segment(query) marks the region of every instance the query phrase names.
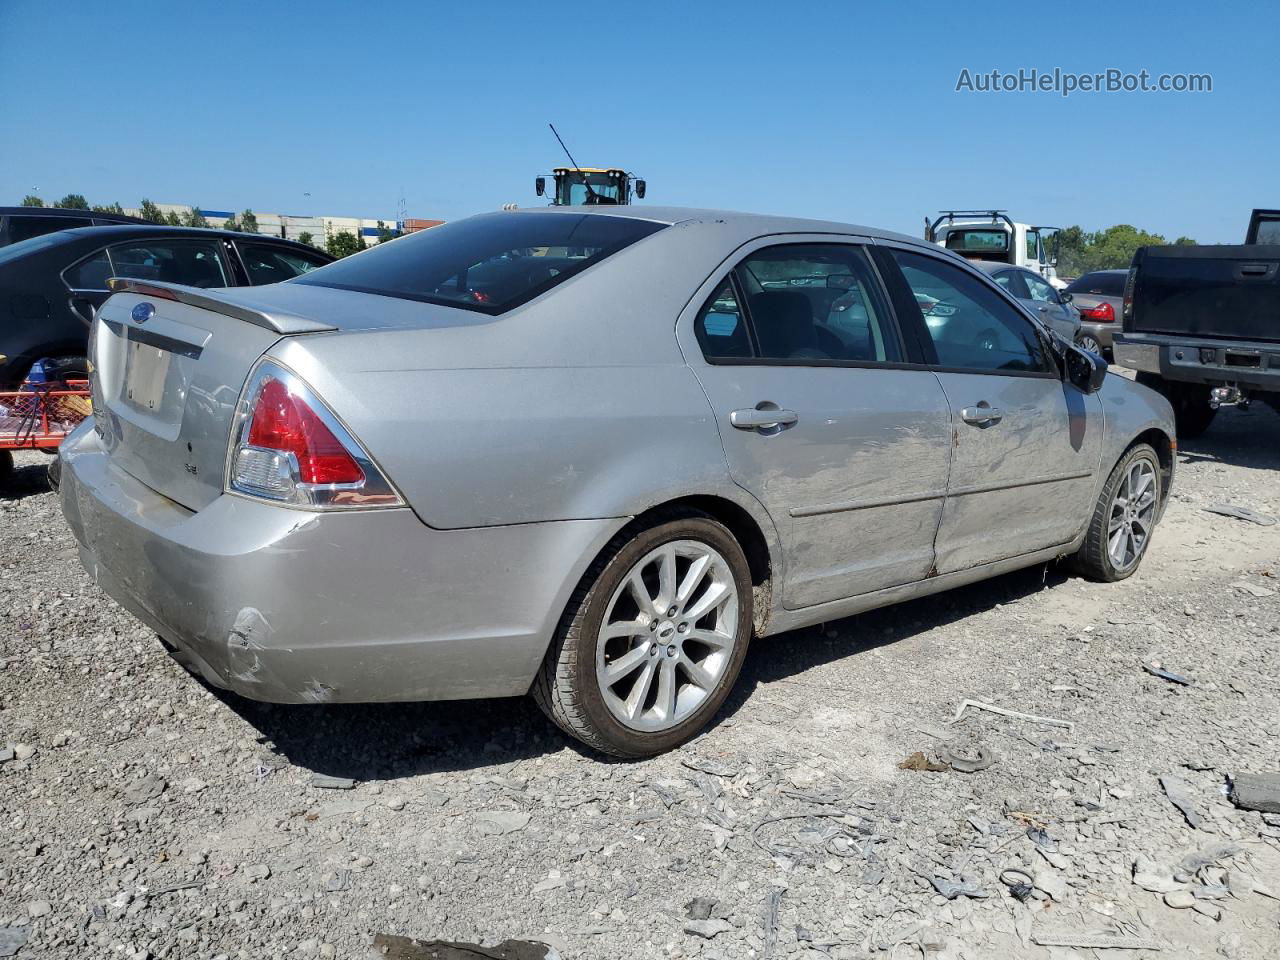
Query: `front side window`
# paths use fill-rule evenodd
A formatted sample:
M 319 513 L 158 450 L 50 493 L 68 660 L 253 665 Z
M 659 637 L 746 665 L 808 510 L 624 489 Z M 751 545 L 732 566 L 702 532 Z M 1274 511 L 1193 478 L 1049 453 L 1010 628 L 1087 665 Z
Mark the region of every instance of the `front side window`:
M 63 277 L 71 288 L 79 290 L 106 290 L 106 280 L 112 277 L 168 282 L 203 288 L 230 286 L 218 249 L 217 241 L 205 240 L 163 240 L 137 241 L 115 245 L 96 252 L 68 269 Z
M 936 352 L 938 363 L 943 367 L 984 371 L 1049 372 L 1054 367 L 1032 322 L 977 278 L 961 267 L 930 257 L 902 250 L 893 250 L 892 254 L 910 290 Z
M 465 308 L 495 316 L 534 298 L 628 246 L 664 228 L 663 224 L 638 219 L 592 214 L 526 212 L 483 214 L 411 234 L 310 272 L 289 282 L 329 287 Z
M 239 248 L 251 285 L 263 285 L 285 281 L 309 272 L 331 261 L 266 244 L 252 244 L 238 243 Z
M 1030 273 L 1025 273 L 1022 278 L 1028 289 L 1030 299 L 1039 302 L 1058 304 L 1058 298 L 1052 286 L 1037 275 Z

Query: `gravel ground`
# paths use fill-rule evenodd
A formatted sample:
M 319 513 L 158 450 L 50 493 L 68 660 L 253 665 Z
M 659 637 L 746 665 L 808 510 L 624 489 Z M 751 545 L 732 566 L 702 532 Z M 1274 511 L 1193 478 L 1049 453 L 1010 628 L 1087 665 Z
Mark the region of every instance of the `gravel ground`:
M 522 700 L 358 707 L 269 707 L 208 690 L 171 661 L 154 637 L 98 591 L 80 568 L 38 455 L 21 455 L 16 480 L 0 496 L 0 758 L 0 826 L 0 955 L 100 958 L 366 957 L 376 933 L 493 943 L 512 936 L 550 943 L 564 958 L 833 958 L 1276 957 L 1280 939 L 1280 817 L 1235 809 L 1224 792 L 1228 774 L 1279 770 L 1280 530 L 1213 515 L 1202 508 L 1225 501 L 1280 515 L 1280 417 L 1259 407 L 1225 412 L 1204 439 L 1183 444 L 1171 505 L 1140 574 L 1120 585 L 1095 585 L 1040 567 L 940 596 L 756 643 L 735 696 L 710 732 L 686 748 L 648 762 L 610 762 L 580 751 Z M 1043 944 L 1102 934 L 1156 942 L 1146 949 L 1098 951 Z M 1060 727 L 971 708 L 950 724 L 966 698 L 1066 722 Z M 899 768 L 917 750 L 929 764 L 949 754 L 955 766 L 938 772 Z M 1192 682 L 1186 686 L 1143 671 L 1151 659 Z M 964 758 L 991 756 L 991 766 L 966 774 Z

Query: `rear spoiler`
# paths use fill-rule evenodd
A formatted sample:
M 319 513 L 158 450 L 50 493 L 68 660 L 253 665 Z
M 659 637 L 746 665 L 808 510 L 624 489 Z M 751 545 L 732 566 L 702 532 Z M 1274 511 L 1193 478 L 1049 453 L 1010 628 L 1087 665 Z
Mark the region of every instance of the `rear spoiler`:
M 236 298 L 232 292 L 214 294 L 210 291 L 167 282 L 114 277 L 108 280 L 108 288 L 114 293 L 134 293 L 142 296 L 179 302 L 244 321 L 285 335 L 337 330 L 335 326 L 295 315 L 257 308 Z

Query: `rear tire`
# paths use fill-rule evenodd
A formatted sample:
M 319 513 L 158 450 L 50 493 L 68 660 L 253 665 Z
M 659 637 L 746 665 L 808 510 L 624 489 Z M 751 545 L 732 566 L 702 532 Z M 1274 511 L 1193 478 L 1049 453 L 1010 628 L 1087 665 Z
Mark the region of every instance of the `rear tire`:
M 1153 447 L 1144 442 L 1130 448 L 1114 467 L 1099 496 L 1083 544 L 1070 561 L 1076 571 L 1088 579 L 1103 582 L 1113 582 L 1125 579 L 1136 572 L 1149 545 L 1162 500 L 1162 477 L 1159 459 Z M 1139 544 L 1134 532 L 1139 523 L 1145 530 Z M 1141 486 L 1139 478 L 1146 478 L 1147 486 Z
M 14 464 L 12 452 L 8 450 L 0 450 L 0 487 L 6 486 L 13 473 Z
M 665 514 L 648 528 L 623 530 L 588 570 L 572 597 L 531 691 L 539 707 L 562 730 L 600 752 L 628 758 L 651 756 L 671 749 L 700 733 L 723 704 L 738 677 L 748 646 L 753 621 L 751 577 L 744 551 L 727 528 L 705 514 L 684 510 Z M 636 591 L 642 592 L 652 602 L 643 604 Z

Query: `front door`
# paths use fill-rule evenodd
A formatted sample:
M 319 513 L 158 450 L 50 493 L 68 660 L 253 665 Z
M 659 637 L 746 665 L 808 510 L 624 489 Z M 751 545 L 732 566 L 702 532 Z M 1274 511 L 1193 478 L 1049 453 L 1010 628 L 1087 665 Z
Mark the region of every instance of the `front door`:
M 905 349 L 865 250 L 849 242 L 771 243 L 747 254 L 734 270 L 712 282 L 705 301 L 695 301 L 681 327 L 691 324 L 695 337 L 683 336 L 686 354 L 714 409 L 733 479 L 763 503 L 777 527 L 784 547 L 783 604 L 792 610 L 926 578 L 933 565 L 933 542 L 945 496 L 951 433 L 947 401 L 934 374 L 926 369 L 904 369 Z
M 1087 521 L 1101 454 L 1101 407 L 1099 398 L 1084 394 L 1061 379 L 1045 339 L 1030 320 L 991 283 L 944 259 L 896 247 L 888 253 L 901 272 L 892 281 L 908 287 L 894 300 L 897 305 L 927 303 L 933 309 L 911 320 L 925 335 L 925 346 L 947 398 L 954 426 L 952 463 L 947 497 L 936 539 L 936 571 L 943 574 L 1071 542 Z

